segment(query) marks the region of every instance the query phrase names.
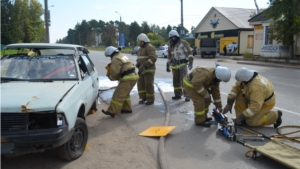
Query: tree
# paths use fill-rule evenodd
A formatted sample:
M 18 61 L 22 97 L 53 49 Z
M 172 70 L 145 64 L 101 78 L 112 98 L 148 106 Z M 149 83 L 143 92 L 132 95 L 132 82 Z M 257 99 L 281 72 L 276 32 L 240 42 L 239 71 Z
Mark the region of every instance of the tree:
M 152 31 L 150 29 L 147 22 L 145 21 L 144 20 L 141 26 L 142 28 L 142 33 L 148 34 L 148 33 Z
M 9 44 L 9 43 L 28 42 L 39 42 L 43 40 L 44 34 L 44 30 L 43 22 L 40 18 L 43 13 L 43 9 L 41 4 L 36 0 L 14 0 L 16 1 L 8 0 L 1 0 L 1 35 L 2 35 L 1 39 L 2 43 Z
M 270 7 L 265 11 L 265 15 L 269 18 L 273 18 L 273 22 L 271 26 L 273 33 L 271 37 L 277 41 L 282 42 L 284 46 L 290 49 L 290 58 L 294 57 L 294 35 L 299 35 L 300 33 L 300 1 L 298 0 L 269 0 L 270 4 Z
M 1 43 L 4 44 L 8 44 L 12 43 L 11 36 L 11 17 L 10 15 L 12 12 L 13 5 L 10 0 L 2 0 L 1 3 Z
M 117 32 L 115 26 L 111 24 L 110 24 L 106 26 L 103 32 L 102 40 L 104 44 L 104 45 L 108 46 L 112 46 L 116 45 L 116 39 L 117 41 L 116 32 Z
M 131 44 L 136 44 L 137 37 L 141 32 L 141 28 L 137 22 L 135 21 L 131 23 L 129 27 L 129 40 Z

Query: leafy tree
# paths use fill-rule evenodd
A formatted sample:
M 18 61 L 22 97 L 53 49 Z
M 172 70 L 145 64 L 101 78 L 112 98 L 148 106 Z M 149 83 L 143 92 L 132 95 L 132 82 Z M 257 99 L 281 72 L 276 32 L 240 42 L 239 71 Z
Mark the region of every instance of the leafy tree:
M 151 31 L 147 22 L 145 21 L 144 20 L 141 26 L 142 30 L 143 33 L 148 34 L 150 31 L 151 33 Z
M 270 6 L 265 12 L 266 16 L 273 19 L 273 22 L 271 26 L 273 32 L 272 37 L 274 39 L 279 42 L 282 42 L 284 46 L 289 47 L 290 51 L 290 57 L 291 59 L 294 55 L 294 35 L 299 35 L 300 33 L 300 1 L 298 0 L 269 0 L 270 4 Z
M 12 43 L 11 36 L 11 17 L 10 15 L 12 12 L 13 5 L 11 1 L 9 0 L 2 0 L 1 3 L 1 43 L 4 44 L 8 44 Z
M 40 17 L 43 13 L 43 9 L 41 4 L 36 0 L 32 0 L 30 1 L 29 10 L 29 20 L 30 20 L 28 24 L 29 24 L 28 29 L 28 39 L 25 39 L 29 42 L 41 42 L 41 40 L 43 37 L 45 33 L 44 24 L 43 19 L 42 21 Z
M 138 35 L 141 33 L 141 28 L 137 22 L 135 21 L 131 23 L 129 27 L 129 40 L 132 45 L 136 44 L 136 40 Z
M 159 47 L 160 45 L 165 43 L 164 38 L 159 35 L 153 32 L 149 33 L 147 35 L 150 40 L 151 44 L 154 46 Z
M 110 24 L 106 26 L 103 32 L 102 36 L 102 40 L 104 44 L 104 45 L 108 46 L 112 46 L 116 45 L 116 39 L 117 41 L 116 33 L 116 29 L 114 25 Z

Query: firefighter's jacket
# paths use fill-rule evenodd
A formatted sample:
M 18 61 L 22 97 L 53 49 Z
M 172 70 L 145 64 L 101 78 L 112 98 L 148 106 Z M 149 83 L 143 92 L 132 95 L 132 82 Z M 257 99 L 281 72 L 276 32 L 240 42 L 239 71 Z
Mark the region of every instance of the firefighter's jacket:
M 170 64 L 172 69 L 177 69 L 181 67 L 179 66 L 183 66 L 186 65 L 188 57 L 188 56 L 192 55 L 192 51 L 190 47 L 188 42 L 186 40 L 180 39 L 179 39 L 175 46 L 174 46 L 170 44 L 168 50 L 168 61 Z
M 215 106 L 218 108 L 222 108 L 221 97 L 220 92 L 220 88 L 219 86 L 220 82 L 218 82 L 214 83 L 213 81 L 215 78 L 216 77 L 215 72 L 215 68 L 203 67 L 197 66 L 197 67 L 193 69 L 191 73 L 187 74 L 185 78 L 184 77 L 184 82 L 188 87 L 192 88 L 203 97 L 207 94 L 208 91 L 212 96 L 214 100 L 215 104 Z
M 138 75 L 135 72 L 135 65 L 130 61 L 128 57 L 121 53 L 119 53 L 114 56 L 113 57 L 110 66 L 110 72 L 109 79 L 113 81 L 116 80 L 123 81 L 132 80 L 136 80 L 138 79 Z
M 271 82 L 266 78 L 262 76 L 258 75 L 257 75 L 249 82 L 245 85 L 244 85 L 240 82 L 236 82 L 235 84 L 228 95 L 228 99 L 235 99 L 237 95 L 241 92 L 242 92 L 242 96 L 248 101 L 248 108 L 244 111 L 243 112 L 244 116 L 249 118 L 253 116 L 255 114 L 259 112 L 263 105 L 265 101 L 266 101 L 272 97 L 273 97 L 274 93 L 274 88 Z
M 144 65 L 145 67 L 145 74 L 148 73 L 155 73 L 156 68 L 155 63 L 157 59 L 157 56 L 155 48 L 149 43 L 146 43 L 144 46 L 139 48 L 138 54 L 137 65 Z

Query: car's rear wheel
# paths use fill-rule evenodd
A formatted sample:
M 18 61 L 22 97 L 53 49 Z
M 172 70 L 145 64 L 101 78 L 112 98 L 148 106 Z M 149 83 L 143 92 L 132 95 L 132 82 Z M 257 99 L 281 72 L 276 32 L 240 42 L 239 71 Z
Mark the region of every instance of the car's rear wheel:
M 166 57 L 164 53 L 163 52 L 162 56 L 164 59 Z
M 80 118 L 77 118 L 74 129 L 74 132 L 70 140 L 65 143 L 57 148 L 57 153 L 59 157 L 67 161 L 71 161 L 76 159 L 80 157 L 83 153 L 85 149 L 87 142 L 88 136 L 88 132 L 87 125 L 84 119 Z

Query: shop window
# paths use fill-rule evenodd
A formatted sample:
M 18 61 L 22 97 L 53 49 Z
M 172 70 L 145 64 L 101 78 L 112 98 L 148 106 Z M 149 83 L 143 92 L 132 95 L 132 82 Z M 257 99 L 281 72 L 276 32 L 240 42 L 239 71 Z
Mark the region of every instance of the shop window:
M 265 33 L 265 45 L 272 45 L 273 39 L 271 37 L 272 33 L 272 29 L 268 26 L 266 26 Z
M 253 35 L 248 35 L 247 47 L 249 48 L 253 48 L 254 39 Z

